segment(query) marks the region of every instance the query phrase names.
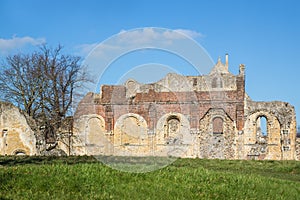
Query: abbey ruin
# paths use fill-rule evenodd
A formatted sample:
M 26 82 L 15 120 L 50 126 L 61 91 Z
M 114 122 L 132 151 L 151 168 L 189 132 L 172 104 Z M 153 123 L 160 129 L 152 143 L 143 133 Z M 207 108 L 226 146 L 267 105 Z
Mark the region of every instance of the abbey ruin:
M 300 159 L 300 142 L 296 137 L 296 119 L 294 107 L 288 103 L 276 101 L 270 102 L 258 102 L 251 100 L 245 91 L 245 66 L 241 64 L 239 68 L 239 74 L 235 75 L 231 74 L 228 69 L 228 56 L 226 55 L 225 64 L 219 59 L 208 75 L 196 76 L 184 76 L 177 74 L 168 74 L 162 79 L 157 82 L 149 84 L 143 84 L 131 79 L 123 85 L 103 85 L 99 94 L 90 92 L 81 100 L 73 117 L 69 124 L 61 128 L 62 133 L 56 137 L 57 148 L 69 155 L 163 156 L 168 156 L 228 159 L 248 159 L 289 160 Z M 22 154 L 33 155 L 40 154 L 40 140 L 37 136 L 40 129 L 30 127 L 22 114 L 12 105 L 2 103 L 0 113 L 0 127 L 2 131 L 0 138 L 0 155 Z M 266 131 L 262 131 L 262 125 L 266 126 Z

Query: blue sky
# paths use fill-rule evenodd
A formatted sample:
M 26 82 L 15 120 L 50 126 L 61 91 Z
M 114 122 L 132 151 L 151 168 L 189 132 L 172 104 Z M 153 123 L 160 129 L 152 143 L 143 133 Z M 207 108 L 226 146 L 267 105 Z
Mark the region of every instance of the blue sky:
M 59 43 L 64 46 L 66 52 L 79 55 L 83 57 L 87 56 L 87 50 L 92 48 L 95 44 L 103 41 L 120 32 L 145 27 L 159 27 L 178 30 L 183 30 L 204 48 L 215 63 L 220 55 L 223 60 L 225 53 L 229 53 L 229 68 L 232 73 L 237 74 L 239 64 L 243 62 L 246 66 L 246 91 L 253 100 L 264 101 L 279 100 L 288 102 L 296 107 L 298 123 L 300 118 L 300 100 L 299 85 L 300 65 L 298 60 L 300 51 L 300 3 L 296 0 L 253 0 L 249 1 L 237 0 L 216 1 L 212 0 L 207 1 L 195 0 L 176 1 L 172 0 L 130 1 L 122 0 L 74 1 L 42 0 L 0 0 L 0 57 L 19 51 L 28 51 L 36 45 L 46 42 L 50 45 L 55 46 Z M 131 55 L 118 61 L 114 64 L 138 66 L 152 62 L 157 63 L 164 58 L 168 58 L 170 62 L 163 62 L 155 67 L 167 69 L 172 64 L 178 65 L 177 71 L 193 76 L 194 70 L 186 71 L 179 67 L 185 65 L 184 61 L 163 54 L 150 52 L 138 52 L 134 59 L 129 59 Z M 161 74 L 153 74 L 154 79 L 165 74 L 163 69 Z M 134 63 L 133 60 L 140 60 Z

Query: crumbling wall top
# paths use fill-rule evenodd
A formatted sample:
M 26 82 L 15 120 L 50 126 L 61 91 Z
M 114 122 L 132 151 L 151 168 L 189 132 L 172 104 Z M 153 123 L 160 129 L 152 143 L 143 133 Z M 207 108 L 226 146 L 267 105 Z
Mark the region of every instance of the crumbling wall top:
M 257 112 L 264 111 L 276 116 L 281 126 L 285 125 L 290 126 L 291 122 L 296 120 L 296 116 L 294 107 L 290 104 L 286 102 L 277 101 L 265 102 L 259 102 L 248 100 L 245 105 L 246 105 L 245 111 L 245 115 L 248 116 L 252 114 Z

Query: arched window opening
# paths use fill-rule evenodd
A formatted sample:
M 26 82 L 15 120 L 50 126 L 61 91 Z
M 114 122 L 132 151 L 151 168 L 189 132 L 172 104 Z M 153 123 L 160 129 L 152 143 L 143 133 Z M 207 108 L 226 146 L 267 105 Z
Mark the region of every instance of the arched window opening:
M 257 134 L 261 136 L 266 137 L 268 135 L 267 124 L 267 120 L 265 116 L 260 116 L 257 120 L 257 124 L 256 122 L 257 128 Z
M 212 88 L 222 88 L 223 86 L 223 85 L 222 81 L 220 77 L 215 77 L 214 79 L 213 77 L 212 84 Z
M 223 134 L 223 119 L 221 117 L 217 117 L 213 119 L 213 134 Z
M 165 137 L 169 137 L 169 136 L 177 134 L 179 130 L 180 123 L 179 119 L 175 116 L 170 117 L 167 121 L 167 135 L 166 133 Z

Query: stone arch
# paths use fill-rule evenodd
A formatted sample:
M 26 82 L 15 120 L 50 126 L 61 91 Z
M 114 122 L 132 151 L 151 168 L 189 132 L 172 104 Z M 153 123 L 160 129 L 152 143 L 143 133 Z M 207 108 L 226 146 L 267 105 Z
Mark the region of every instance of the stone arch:
M 20 155 L 18 156 L 26 155 L 26 151 L 22 149 L 17 149 L 13 151 L 12 155 Z
M 129 98 L 135 97 L 137 91 L 139 87 L 139 83 L 133 79 L 128 79 L 125 84 L 127 90 L 126 91 L 126 97 Z
M 216 133 L 222 133 L 226 132 L 227 134 L 232 133 L 235 131 L 234 128 L 234 122 L 230 116 L 221 108 L 212 108 L 207 111 L 207 112 L 199 121 L 199 131 L 203 134 L 213 134 L 214 132 L 214 120 L 217 119 L 219 120 L 221 126 L 220 129 L 224 130 Z
M 257 110 L 251 114 L 246 118 L 244 132 L 245 132 L 244 137 L 244 148 L 245 158 L 250 159 L 272 159 L 277 160 L 281 159 L 282 155 L 281 144 L 281 131 L 280 124 L 278 119 L 275 115 L 268 111 L 261 109 L 262 110 Z M 267 134 L 263 135 L 259 128 L 260 124 L 259 118 L 263 118 L 262 117 L 266 119 L 266 124 Z
M 171 116 L 169 116 L 166 121 L 167 121 L 166 126 L 166 132 L 164 134 L 164 138 L 170 137 L 172 135 L 178 134 L 178 133 L 180 130 L 180 121 L 178 117 L 173 115 Z
M 164 115 L 158 120 L 156 128 L 157 132 L 156 133 L 156 138 L 157 144 L 162 145 L 162 144 L 166 145 L 175 144 L 187 144 L 191 141 L 189 140 L 190 134 L 190 125 L 189 121 L 183 114 L 179 113 L 172 112 Z
M 107 153 L 107 147 L 110 143 L 110 141 L 108 137 L 107 139 L 105 128 L 105 122 L 103 117 L 99 115 L 90 115 L 86 122 L 86 127 L 85 125 L 86 133 L 86 142 L 88 153 L 88 154 L 93 155 L 102 155 Z
M 128 113 L 123 115 L 118 118 L 115 124 L 114 131 L 114 142 L 115 146 L 124 146 L 141 145 L 145 144 L 148 136 L 147 131 L 147 123 L 145 119 L 141 116 L 137 114 L 133 113 Z
M 110 150 L 111 140 L 110 135 L 106 132 L 104 119 L 101 115 L 93 114 L 88 115 L 84 115 L 77 119 L 74 124 L 74 135 L 72 148 L 74 148 L 72 151 L 77 154 L 97 155 L 104 154 L 109 154 Z M 61 146 L 62 150 L 67 150 L 67 146 Z
M 269 112 L 264 110 L 258 110 L 247 117 L 245 124 L 245 128 L 249 131 L 245 131 L 253 137 L 255 137 L 257 134 L 257 128 L 259 121 L 257 120 L 262 117 L 266 119 L 267 123 L 267 132 L 268 130 L 267 136 L 268 138 L 272 138 L 274 135 L 276 131 L 274 131 L 274 125 L 277 125 L 276 128 L 279 128 L 279 133 L 280 131 L 280 125 L 279 121 L 276 116 Z
M 199 124 L 199 136 L 197 142 L 199 150 L 198 157 L 203 158 L 233 159 L 235 157 L 234 140 L 235 135 L 236 131 L 235 124 L 233 120 L 230 117 L 223 109 L 219 108 L 215 108 L 213 109 L 209 109 L 207 113 L 200 119 Z M 216 130 L 216 125 L 219 126 Z
M 86 127 L 85 127 L 88 134 L 88 141 L 89 143 L 93 143 L 97 141 L 94 140 L 97 140 L 99 136 L 99 134 L 101 134 L 105 133 L 105 122 L 102 116 L 98 115 L 92 115 L 91 117 L 90 115 L 86 122 Z
M 155 150 L 156 156 L 167 156 L 182 157 L 191 156 L 193 153 L 192 149 L 193 147 L 193 137 L 190 132 L 190 123 L 187 117 L 181 113 L 173 112 L 165 114 L 159 118 L 156 125 L 155 144 Z

